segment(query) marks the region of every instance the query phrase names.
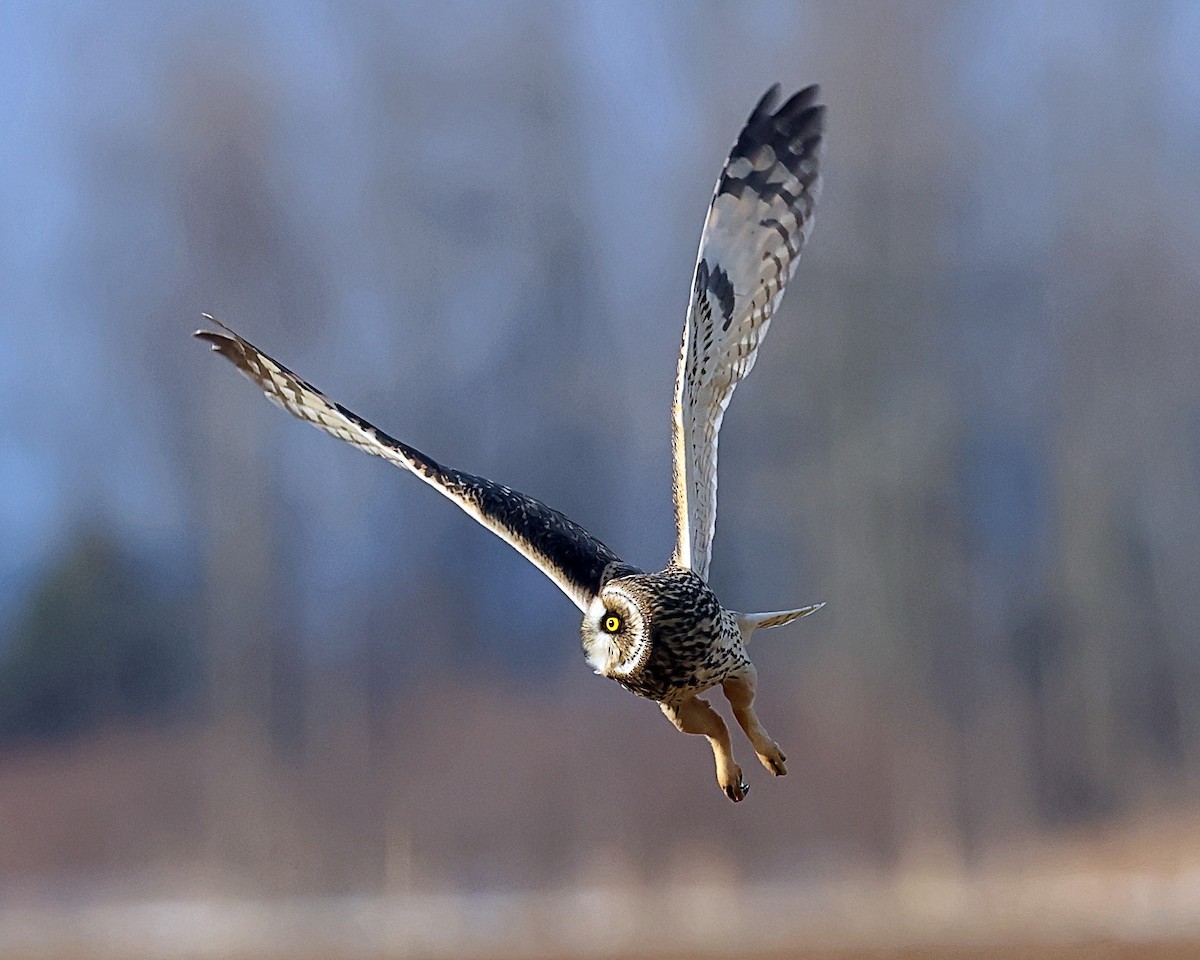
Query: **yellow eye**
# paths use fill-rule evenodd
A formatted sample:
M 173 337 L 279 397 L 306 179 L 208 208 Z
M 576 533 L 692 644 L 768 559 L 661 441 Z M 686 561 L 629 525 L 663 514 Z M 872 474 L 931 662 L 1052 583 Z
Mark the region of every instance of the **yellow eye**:
M 621 628 L 621 621 L 619 617 L 615 615 L 609 615 L 604 619 L 603 626 L 605 631 L 611 633 L 615 633 Z

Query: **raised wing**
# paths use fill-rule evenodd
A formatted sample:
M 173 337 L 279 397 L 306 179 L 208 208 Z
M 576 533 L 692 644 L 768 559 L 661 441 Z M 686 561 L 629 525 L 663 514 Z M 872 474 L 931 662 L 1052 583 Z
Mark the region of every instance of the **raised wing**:
M 819 91 L 815 84 L 799 92 L 776 110 L 780 90 L 776 84 L 761 98 L 735 144 L 718 181 L 702 234 L 678 370 L 673 410 L 674 494 L 677 534 L 675 562 L 707 579 L 716 514 L 718 432 L 735 385 L 751 371 L 759 346 L 812 227 L 814 208 L 820 191 L 819 154 L 824 126 L 824 107 L 815 103 Z
M 411 471 L 521 553 L 551 579 L 583 612 L 608 578 L 636 571 L 580 526 L 545 504 L 487 479 L 442 466 L 419 451 L 391 437 L 328 397 L 216 320 L 206 315 L 221 331 L 201 330 L 194 333 L 264 390 L 266 397 L 289 413 L 366 452 Z

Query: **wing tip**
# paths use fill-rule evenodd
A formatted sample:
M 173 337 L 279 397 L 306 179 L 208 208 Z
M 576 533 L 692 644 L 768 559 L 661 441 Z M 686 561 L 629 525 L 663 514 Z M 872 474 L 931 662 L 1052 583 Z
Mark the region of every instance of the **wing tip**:
M 752 117 L 755 117 L 772 114 L 775 106 L 781 94 L 781 83 L 776 80 L 764 93 L 760 98 L 752 112 Z
M 813 83 L 803 88 L 792 95 L 774 114 L 778 117 L 784 115 L 800 113 L 805 110 L 820 106 L 816 102 L 820 94 L 820 83 Z
M 223 345 L 233 343 L 240 339 L 230 328 L 212 315 L 207 313 L 201 313 L 202 321 L 213 324 L 221 329 L 217 331 L 201 328 L 194 330 L 192 336 L 208 343 L 214 351 L 220 352 Z
M 760 98 L 751 113 L 751 122 L 768 116 L 777 120 L 801 114 L 810 110 L 824 112 L 824 105 L 817 102 L 821 92 L 821 83 L 809 84 L 794 93 L 779 106 L 782 88 L 780 82 L 774 82 Z
M 809 156 L 819 149 L 825 130 L 826 107 L 817 102 L 820 92 L 820 85 L 815 83 L 801 89 L 777 107 L 781 88 L 779 83 L 772 85 L 760 99 L 751 113 L 731 151 L 730 157 L 749 156 L 758 145 L 769 144 L 775 147 L 777 154 L 784 149 L 796 156 Z
M 203 319 L 220 328 L 215 330 L 201 328 L 194 331 L 192 336 L 208 344 L 211 350 L 229 361 L 250 378 L 256 382 L 260 379 L 256 358 L 265 356 L 252 345 L 223 323 L 209 314 L 202 314 Z

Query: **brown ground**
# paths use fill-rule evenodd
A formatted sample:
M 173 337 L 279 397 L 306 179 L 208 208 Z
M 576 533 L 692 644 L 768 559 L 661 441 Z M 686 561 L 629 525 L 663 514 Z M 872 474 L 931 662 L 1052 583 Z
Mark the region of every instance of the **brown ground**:
M 960 947 L 936 946 L 859 950 L 825 950 L 811 951 L 799 950 L 770 954 L 760 954 L 744 960 L 1200 960 L 1200 941 L 1167 943 L 1135 944 L 1096 941 L 1069 945 L 1032 945 Z M 683 956 L 659 955 L 645 960 L 685 960 Z M 697 960 L 694 955 L 686 960 Z
M 988 946 L 926 946 L 905 948 L 809 950 L 799 947 L 793 951 L 735 955 L 686 953 L 674 954 L 653 953 L 620 955 L 601 955 L 588 960 L 1200 960 L 1200 941 L 1153 943 L 1116 943 L 1108 941 L 1091 941 L 1077 944 Z M 224 958 L 222 960 L 351 960 L 394 960 L 385 956 L 363 957 L 359 954 L 348 955 L 326 954 L 320 956 L 302 957 L 254 953 Z M 37 955 L 36 960 L 94 960 L 91 954 L 82 952 L 77 954 Z M 537 954 L 537 960 L 576 960 L 573 954 Z M 518 957 L 502 957 L 495 960 L 526 960 Z M 410 954 L 402 960 L 416 960 Z M 26 960 L 16 956 L 5 960 Z
M 1121 944 L 1095 942 L 1068 946 L 960 947 L 916 947 L 901 949 L 830 951 L 809 952 L 805 951 L 757 955 L 743 960 L 1198 960 L 1200 956 L 1200 942 L 1164 944 Z M 640 960 L 684 960 L 683 956 L 656 955 Z M 688 960 L 698 960 L 693 954 Z
M 183 896 L 196 893 L 204 872 L 189 868 L 204 850 L 204 777 L 212 768 L 196 761 L 212 749 L 202 731 L 119 731 L 53 750 L 6 753 L 0 762 L 0 960 L 128 960 L 128 956 L 90 938 L 107 926 L 82 927 L 68 908 L 60 924 L 54 916 L 38 939 L 19 939 L 5 925 L 19 905 L 15 892 L 36 903 L 71 902 L 71 877 L 163 876 L 163 890 L 143 884 L 113 891 L 115 901 L 177 894 L 171 880 L 183 878 Z M 1012 842 L 949 890 L 963 910 L 951 942 L 924 946 L 865 948 L 797 946 L 793 949 L 735 954 L 679 949 L 673 952 L 618 953 L 586 952 L 590 960 L 808 960 L 1200 960 L 1200 940 L 1054 942 L 1058 934 L 1166 933 L 1194 935 L 1200 913 L 1194 877 L 1200 876 L 1200 814 L 1193 804 L 1158 810 L 1143 809 L 1137 818 Z M 858 930 L 858 940 L 885 939 L 890 928 L 883 920 L 893 914 L 904 920 L 906 905 L 925 911 L 941 891 L 935 875 L 907 886 L 880 883 L 856 915 L 857 900 L 832 915 L 866 916 L 877 925 Z M 401 960 L 401 955 L 373 954 L 363 948 L 341 952 L 336 935 L 301 951 L 261 949 L 270 935 L 245 954 L 171 953 L 208 960 Z M 1001 945 L 961 945 L 980 933 L 972 921 L 982 914 L 1009 918 L 1008 925 L 984 925 L 988 935 L 1017 941 Z M 496 954 L 497 960 L 571 958 L 547 949 L 533 954 Z M 907 939 L 950 929 L 909 925 Z M 478 939 L 463 953 L 463 960 L 484 960 Z M 1146 921 L 1115 928 L 1109 920 L 1120 916 Z M 356 809 L 343 799 L 338 809 L 351 821 Z M 300 789 L 288 781 L 285 799 Z M 434 956 L 447 960 L 455 955 L 443 950 Z

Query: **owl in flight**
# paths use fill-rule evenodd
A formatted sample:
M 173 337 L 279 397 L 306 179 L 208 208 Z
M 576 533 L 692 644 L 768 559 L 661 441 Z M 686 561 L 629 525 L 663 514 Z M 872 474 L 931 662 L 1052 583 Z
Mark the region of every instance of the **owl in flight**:
M 785 756 L 758 720 L 754 707 L 757 673 L 745 650 L 754 629 L 779 626 L 818 610 L 821 604 L 770 613 L 744 614 L 724 607 L 707 585 L 716 510 L 718 433 L 735 385 L 750 372 L 772 316 L 809 235 L 820 187 L 819 164 L 825 108 L 817 104 L 818 86 L 808 86 L 779 106 L 778 84 L 760 99 L 733 147 L 715 188 L 703 230 L 684 329 L 673 402 L 673 492 L 676 527 L 675 551 L 664 570 L 648 573 L 630 564 L 562 513 L 499 483 L 447 467 L 384 432 L 332 400 L 216 320 L 206 317 L 220 328 L 195 333 L 263 389 L 269 401 L 358 448 L 412 472 L 520 552 L 556 584 L 582 610 L 582 648 L 590 666 L 635 694 L 655 701 L 680 732 L 705 735 L 713 749 L 718 784 L 731 801 L 742 801 L 749 789 L 733 756 L 726 722 L 700 694 L 719 685 L 763 766 L 777 777 L 786 774 Z

